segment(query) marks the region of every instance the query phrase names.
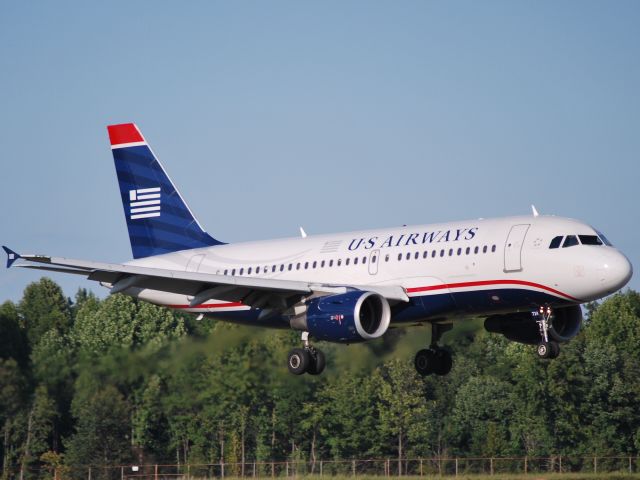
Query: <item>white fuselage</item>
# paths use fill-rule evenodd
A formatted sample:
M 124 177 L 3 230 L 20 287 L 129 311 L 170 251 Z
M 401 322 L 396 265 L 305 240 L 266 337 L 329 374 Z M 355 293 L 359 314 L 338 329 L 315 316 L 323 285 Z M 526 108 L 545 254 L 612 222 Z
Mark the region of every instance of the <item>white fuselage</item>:
M 550 249 L 550 241 L 559 236 L 600 236 L 590 225 L 575 220 L 550 216 L 521 216 L 402 227 L 224 245 L 183 251 L 130 261 L 132 265 L 224 275 L 295 280 L 326 284 L 367 286 L 398 285 L 404 288 L 416 308 L 409 316 L 398 315 L 397 321 L 412 321 L 434 317 L 451 318 L 527 309 L 543 304 L 554 305 L 579 304 L 605 296 L 621 288 L 630 279 L 632 268 L 626 257 L 612 246 L 580 244 Z M 225 313 L 225 319 L 233 320 L 227 313 L 249 311 L 249 306 L 212 299 L 189 309 L 191 297 L 152 290 L 141 290 L 136 296 L 154 303 L 206 314 Z

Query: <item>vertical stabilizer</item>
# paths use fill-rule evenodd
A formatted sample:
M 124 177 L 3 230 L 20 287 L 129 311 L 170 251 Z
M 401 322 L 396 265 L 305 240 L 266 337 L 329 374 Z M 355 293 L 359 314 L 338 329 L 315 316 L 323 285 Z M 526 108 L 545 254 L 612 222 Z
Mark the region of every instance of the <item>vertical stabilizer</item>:
M 148 145 L 137 126 L 132 123 L 107 126 L 118 179 L 122 201 L 134 259 L 183 250 L 222 244 L 204 231 L 188 207 Z

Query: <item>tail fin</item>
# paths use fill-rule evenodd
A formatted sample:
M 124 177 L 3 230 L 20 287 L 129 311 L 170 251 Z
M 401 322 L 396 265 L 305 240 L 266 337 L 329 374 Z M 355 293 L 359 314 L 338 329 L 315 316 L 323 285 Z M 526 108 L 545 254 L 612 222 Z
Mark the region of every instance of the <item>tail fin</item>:
M 189 209 L 135 124 L 108 125 L 108 130 L 134 259 L 183 250 L 222 244 L 204 231 Z

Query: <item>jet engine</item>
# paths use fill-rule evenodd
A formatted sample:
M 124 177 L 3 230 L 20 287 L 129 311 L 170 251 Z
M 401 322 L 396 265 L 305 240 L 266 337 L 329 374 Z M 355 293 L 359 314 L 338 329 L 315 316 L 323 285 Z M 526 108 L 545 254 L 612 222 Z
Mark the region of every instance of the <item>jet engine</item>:
M 308 301 L 305 315 L 306 329 L 315 339 L 343 343 L 350 343 L 366 341 L 381 337 L 389 327 L 391 315 L 389 303 L 384 297 L 374 292 L 358 291 L 352 291 L 342 294 L 331 295 L 314 298 Z
M 537 323 L 537 312 L 532 313 L 528 312 L 500 315 L 494 315 L 487 318 L 484 324 L 486 330 L 492 333 L 498 333 L 503 335 L 509 340 L 521 343 L 530 344 L 538 344 L 541 340 L 541 336 L 539 327 Z M 549 330 L 550 339 L 559 342 L 566 342 L 578 334 L 582 321 L 582 312 L 580 306 L 576 305 L 574 306 L 565 307 L 555 309 L 551 318 L 551 326 Z

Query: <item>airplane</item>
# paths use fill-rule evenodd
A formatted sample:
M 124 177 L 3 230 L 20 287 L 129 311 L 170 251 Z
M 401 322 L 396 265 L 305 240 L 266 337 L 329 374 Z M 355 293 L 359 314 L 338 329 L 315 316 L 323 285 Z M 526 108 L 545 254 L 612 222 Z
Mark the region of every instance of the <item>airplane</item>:
M 430 324 L 432 341 L 415 355 L 415 368 L 420 375 L 445 375 L 453 368 L 451 352 L 440 345 L 441 336 L 457 321 L 483 317 L 485 329 L 515 342 L 536 345 L 537 356 L 548 360 L 560 354 L 559 344 L 577 335 L 582 322 L 581 304 L 612 294 L 624 286 L 632 276 L 632 263 L 601 233 L 586 223 L 572 219 L 538 214 L 502 218 L 482 219 L 308 236 L 301 228 L 301 237 L 227 244 L 209 235 L 199 223 L 134 123 L 107 126 L 134 260 L 123 263 L 108 263 L 18 253 L 5 246 L 8 268 L 14 266 L 81 275 L 110 289 L 110 294 L 121 293 L 162 306 L 238 324 L 296 330 L 301 333 L 301 347 L 290 350 L 286 363 L 291 374 L 320 374 L 327 364 L 323 352 L 312 344 L 312 340 L 349 344 L 381 338 L 390 328 Z

